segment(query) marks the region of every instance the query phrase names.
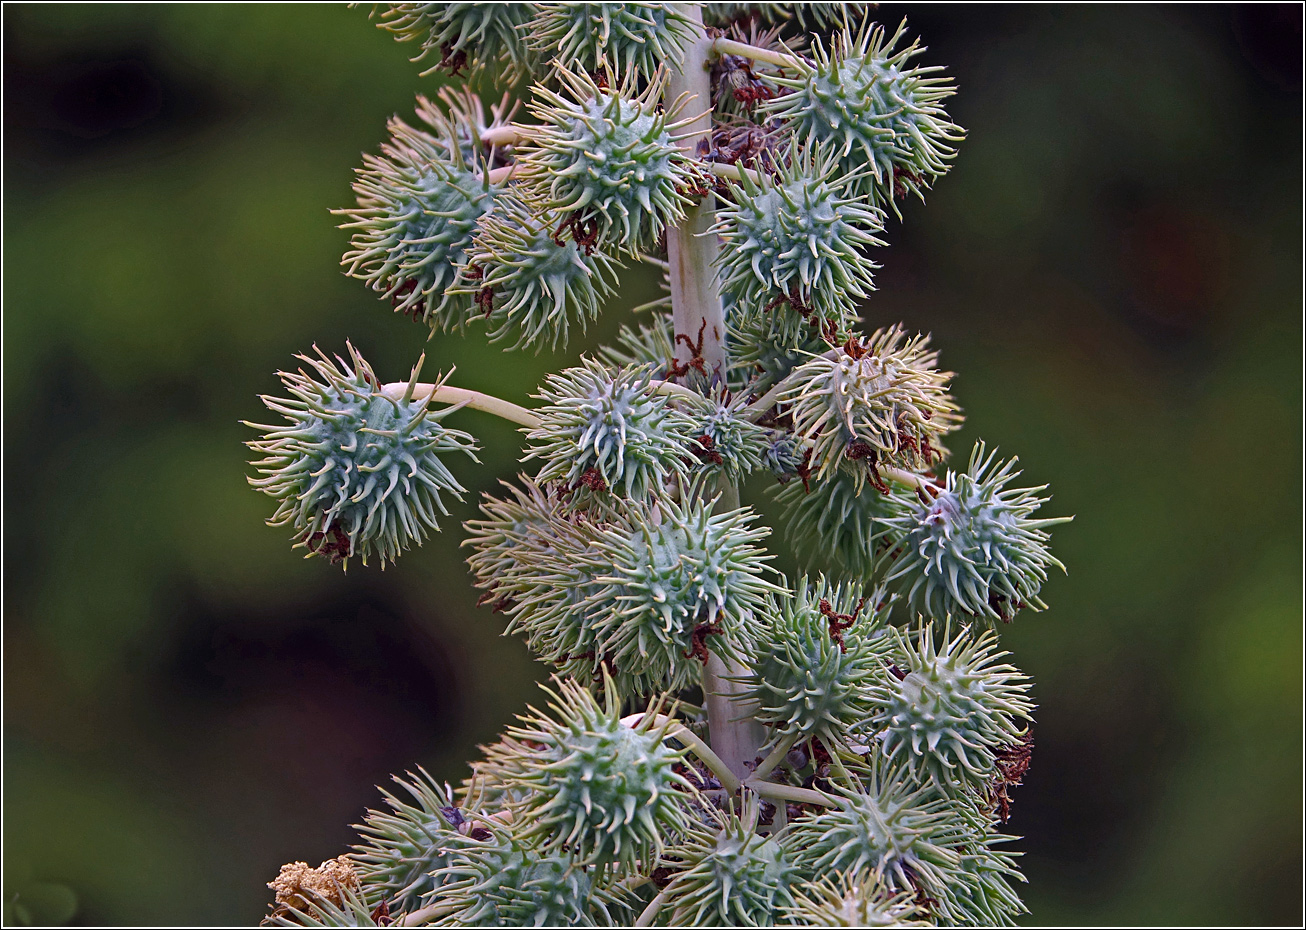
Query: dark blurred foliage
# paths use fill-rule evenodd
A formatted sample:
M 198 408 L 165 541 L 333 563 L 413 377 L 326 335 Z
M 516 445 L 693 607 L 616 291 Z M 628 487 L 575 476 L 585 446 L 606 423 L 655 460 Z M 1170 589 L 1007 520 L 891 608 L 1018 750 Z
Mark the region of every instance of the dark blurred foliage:
M 489 417 L 462 415 L 485 444 L 484 468 L 457 468 L 472 493 L 434 540 L 390 569 L 339 568 L 292 553 L 285 532 L 262 525 L 272 505 L 245 486 L 244 419 L 265 419 L 255 394 L 277 390 L 274 372 L 315 343 L 336 352 L 352 337 L 386 378 L 399 379 L 425 347 L 429 371 L 458 363 L 457 383 L 519 399 L 569 356 L 504 354 L 478 336 L 432 340 L 337 270 L 346 239 L 326 210 L 350 203 L 351 169 L 383 140 L 385 119 L 436 87 L 362 11 L 330 6 L 7 6 L 4 12 L 5 884 L 6 918 L 83 923 L 254 923 L 280 862 L 338 855 L 387 774 L 420 764 L 451 781 L 527 700 L 544 671 L 476 600 L 458 545 L 476 496 L 516 470 L 517 434 Z M 1020 665 L 1037 679 L 1037 751 L 1010 825 L 1023 839 L 1032 920 L 1041 923 L 1297 923 L 1301 921 L 1301 242 L 1301 7 L 909 7 L 910 23 L 961 85 L 951 111 L 971 131 L 953 172 L 893 227 L 867 320 L 932 330 L 970 418 L 956 451 L 980 436 L 1021 457 L 1029 481 L 1053 485 L 1052 512 L 1078 515 L 1053 540 L 1070 573 L 1046 586 L 1047 614 L 1024 614 L 1003 635 Z M 632 305 L 653 296 L 653 280 L 636 270 L 621 298 Z M 879 17 L 895 24 L 905 10 L 885 4 Z M 614 305 L 597 338 L 621 320 Z

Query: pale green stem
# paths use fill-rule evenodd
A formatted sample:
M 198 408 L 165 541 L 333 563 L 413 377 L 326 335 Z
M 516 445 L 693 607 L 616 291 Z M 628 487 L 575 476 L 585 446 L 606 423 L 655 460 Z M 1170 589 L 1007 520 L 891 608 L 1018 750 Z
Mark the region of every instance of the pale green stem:
M 668 262 L 654 256 L 642 253 L 638 256 L 640 261 L 650 264 L 660 268 L 664 271 L 669 271 L 670 266 Z
M 791 734 L 781 740 L 774 750 L 758 765 L 750 780 L 761 780 L 771 773 L 774 768 L 779 765 L 798 740 L 798 734 Z
M 480 133 L 480 141 L 485 145 L 495 146 L 516 145 L 525 137 L 518 127 L 510 125 L 504 125 L 488 128 Z
M 845 766 L 836 747 L 836 751 L 830 752 L 831 763 L 845 783 L 850 786 L 856 786 L 857 782 L 852 777 Z
M 720 246 L 717 236 L 709 231 L 714 223 L 710 196 L 688 207 L 680 224 L 667 230 L 668 272 L 672 295 L 675 358 L 678 370 L 701 364 L 711 376 L 724 381 L 728 372 L 725 317 L 715 267 Z M 712 748 L 738 780 L 746 777 L 766 734 L 745 702 L 738 700 L 746 687 L 732 680 L 746 674 L 748 669 L 738 662 L 726 663 L 710 649 L 701 674 Z M 663 99 L 669 109 L 683 100 L 684 112 L 699 114 L 685 122 L 676 142 L 689 158 L 697 158 L 699 143 L 710 143 L 712 129 L 710 62 L 712 42 L 703 26 L 699 4 L 683 4 L 678 7 L 688 19 L 693 38 L 682 61 L 672 66 Z M 738 507 L 738 490 L 727 487 L 719 500 L 720 508 Z
M 687 366 L 693 362 L 699 334 L 703 336 L 701 357 L 708 372 L 725 379 L 726 369 L 724 310 L 717 287 L 715 262 L 719 249 L 717 237 L 708 231 L 714 221 L 710 198 L 705 198 L 687 208 L 680 224 L 667 230 L 668 267 L 673 301 L 673 321 L 676 335 L 675 354 L 677 363 Z M 712 129 L 710 71 L 707 65 L 711 44 L 702 25 L 700 7 L 696 4 L 682 4 L 680 8 L 693 23 L 689 27 L 696 35 L 679 66 L 672 69 L 664 95 L 664 101 L 668 107 L 684 96 L 687 111 L 700 114 L 687 122 L 677 141 L 688 158 L 696 159 L 699 142 L 710 142 Z
M 674 396 L 683 396 L 700 402 L 704 396 L 673 381 L 661 380 L 654 380 L 649 383 L 653 393 Z
M 879 466 L 878 471 L 881 476 L 902 485 L 916 489 L 922 489 L 933 486 L 929 479 L 909 471 L 895 467 Z
M 711 50 L 714 58 L 723 55 L 733 55 L 771 64 L 783 68 L 789 68 L 800 71 L 808 64 L 798 57 L 750 45 L 745 43 L 720 37 L 713 41 Z
M 631 308 L 628 312 L 631 316 L 660 307 L 668 307 L 670 304 L 670 296 L 665 296 Z
M 685 726 L 664 715 L 656 715 L 653 720 L 653 726 L 669 726 L 666 735 L 683 743 L 700 759 L 717 778 L 725 789 L 732 794 L 739 789 L 741 782 L 719 756 L 700 738 Z M 646 714 L 640 713 L 622 718 L 621 723 L 632 728 L 638 725 Z
M 422 398 L 429 395 L 433 401 L 483 411 L 529 428 L 537 428 L 541 422 L 535 414 L 526 408 L 481 392 L 442 385 L 423 383 L 396 382 L 383 385 L 382 392 L 396 400 L 402 400 L 406 397 Z
M 787 381 L 782 381 L 764 394 L 761 398 L 745 407 L 742 413 L 748 419 L 755 421 L 773 407 L 778 401 L 787 388 Z
M 748 788 L 761 796 L 772 800 L 791 801 L 798 803 L 811 804 L 826 807 L 834 807 L 835 803 L 832 799 L 814 790 L 764 781 L 750 781 L 744 782 L 744 787 Z
M 646 907 L 636 920 L 634 927 L 650 927 L 656 919 L 660 911 L 668 899 L 667 888 L 663 888 L 658 894 Z
M 770 829 L 771 834 L 774 835 L 783 830 L 787 825 L 787 804 L 782 803 L 776 805 L 776 809 Z
M 399 925 L 405 926 L 417 926 L 453 913 L 460 909 L 462 905 L 445 903 L 443 904 L 432 904 L 405 915 Z

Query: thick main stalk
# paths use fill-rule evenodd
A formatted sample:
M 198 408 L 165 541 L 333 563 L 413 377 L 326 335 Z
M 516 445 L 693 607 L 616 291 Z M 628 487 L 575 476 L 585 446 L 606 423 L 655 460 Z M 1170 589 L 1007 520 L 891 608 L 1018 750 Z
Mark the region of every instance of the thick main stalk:
M 687 211 L 683 223 L 668 231 L 667 239 L 677 370 L 686 371 L 701 368 L 714 378 L 724 381 L 727 373 L 725 318 L 714 266 L 719 247 L 715 236 L 707 233 L 713 221 L 710 194 Z M 745 687 L 731 680 L 745 675 L 746 669 L 739 664 L 726 662 L 710 650 L 702 678 L 711 747 L 739 779 L 747 778 L 766 735 L 748 703 L 738 699 Z M 680 145 L 696 158 L 700 141 L 710 142 L 712 128 L 709 61 L 712 45 L 703 28 L 699 5 L 686 3 L 684 10 L 696 24 L 697 35 L 679 68 L 671 73 L 666 94 L 668 104 L 687 94 L 687 114 L 703 114 L 686 127 Z M 724 487 L 720 507 L 738 508 L 738 490 L 733 486 Z

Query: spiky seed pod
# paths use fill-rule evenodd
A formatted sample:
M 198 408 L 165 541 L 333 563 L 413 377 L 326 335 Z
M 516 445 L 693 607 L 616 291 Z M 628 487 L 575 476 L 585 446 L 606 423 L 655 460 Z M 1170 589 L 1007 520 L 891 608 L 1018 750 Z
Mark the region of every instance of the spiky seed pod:
M 603 650 L 603 642 L 598 627 L 605 604 L 594 607 L 589 599 L 598 589 L 594 561 L 595 547 L 582 528 L 566 529 L 558 538 L 558 544 L 548 557 L 522 561 L 508 577 L 504 588 L 513 591 L 506 614 L 511 619 L 504 633 L 521 633 L 530 649 L 544 662 L 582 682 L 600 681 L 605 670 L 617 671 L 614 661 Z
M 606 490 L 630 498 L 640 498 L 659 488 L 668 475 L 683 475 L 696 449 L 693 420 L 673 407 L 666 396 L 657 394 L 650 368 L 610 369 L 592 359 L 584 358 L 580 365 L 550 376 L 536 398 L 545 403 L 535 411 L 542 424 L 527 434 L 532 445 L 523 460 L 544 459 L 537 481 L 562 480 L 572 487 L 598 491 Z
M 757 639 L 768 646 L 754 654 L 749 674 L 743 679 L 758 707 L 755 717 L 770 727 L 772 744 L 791 736 L 803 740 L 816 736 L 830 749 L 843 745 L 849 729 L 864 722 L 875 710 L 867 688 L 881 676 L 893 643 L 885 626 L 888 605 L 880 606 L 880 592 L 860 597 L 855 587 L 831 584 L 822 576 L 812 584 L 803 576 L 790 597 L 770 600 Z
M 901 761 L 917 780 L 930 782 L 940 793 L 955 794 L 969 787 L 979 790 L 994 776 L 995 750 L 1017 742 L 1026 733 L 1021 721 L 1029 721 L 1035 705 L 1028 699 L 1029 679 L 1010 664 L 996 664 L 1007 652 L 997 652 L 997 634 L 988 629 L 975 639 L 964 629 L 951 639 L 945 627 L 942 645 L 936 647 L 933 624 L 926 623 L 913 642 L 895 631 L 895 661 L 906 677 L 882 676 L 869 686 L 869 695 L 878 708 L 865 722 L 865 736 L 877 738 L 884 757 Z
M 554 509 L 548 513 L 539 509 L 533 500 L 520 510 L 520 523 L 512 507 L 488 506 L 482 509 L 491 519 L 474 523 L 473 528 L 479 535 L 474 544 L 481 547 L 475 568 L 487 593 L 483 598 L 509 617 L 507 633 L 520 632 L 534 654 L 563 673 L 583 682 L 602 680 L 603 669 L 611 667 L 611 659 L 602 652 L 597 626 L 601 614 L 611 610 L 611 604 L 588 600 L 600 588 L 597 578 L 608 570 L 599 556 L 595 540 L 603 528 L 616 524 L 623 533 L 634 531 L 628 519 L 593 502 L 587 509 L 564 513 L 554 502 L 547 504 Z
M 782 431 L 772 430 L 767 433 L 766 446 L 762 454 L 762 463 L 782 482 L 787 482 L 797 475 L 807 459 L 808 455 L 806 448 L 803 444 L 794 440 L 790 433 Z
M 264 431 L 263 437 L 246 444 L 265 458 L 252 463 L 262 477 L 249 478 L 251 485 L 279 501 L 269 526 L 291 525 L 296 545 L 336 562 L 357 555 L 366 563 L 369 555 L 379 555 L 383 566 L 414 542 L 420 543 L 428 530 L 438 530 L 437 514 L 448 514 L 440 494 L 449 492 L 460 498 L 464 490 L 441 460 L 442 453 L 463 453 L 475 460 L 475 440 L 469 434 L 444 427 L 439 421 L 457 408 L 433 409 L 427 393 L 421 398 L 385 391 L 369 365 L 352 345 L 348 345 L 350 364 L 340 358 L 297 356 L 321 376 L 321 382 L 302 371 L 278 373 L 292 399 L 262 396 L 266 407 L 290 421 L 284 426 L 247 425 Z
M 486 749 L 486 760 L 479 765 L 508 788 L 522 788 L 522 799 L 512 806 L 513 822 L 520 825 L 519 837 L 547 854 L 566 849 L 580 862 L 605 867 L 613 863 L 627 870 L 660 854 L 664 835 L 683 831 L 689 823 L 685 803 L 694 791 L 690 782 L 674 768 L 684 761 L 684 750 L 672 750 L 665 743 L 667 723 L 655 726 L 656 706 L 634 727 L 622 724 L 615 686 L 607 680 L 605 705 L 600 707 L 593 694 L 574 682 L 556 680 L 558 691 L 548 690 L 553 717 L 530 708 L 530 715 L 518 717 L 522 725 L 508 728 L 502 741 Z
M 665 921 L 669 926 L 773 926 L 777 918 L 794 900 L 791 888 L 799 876 L 779 843 L 756 832 L 757 798 L 752 794 L 745 800 L 742 818 L 733 814 L 718 815 L 720 821 L 709 828 L 697 827 L 679 843 L 667 850 L 667 861 L 675 871 L 665 892 L 668 903 Z
M 939 76 L 940 67 L 910 67 L 908 61 L 925 50 L 916 39 L 910 46 L 894 51 L 906 32 L 906 19 L 888 39 L 884 28 L 865 22 L 855 36 L 847 31 L 838 34 L 829 53 L 818 39 L 812 44 L 813 63 L 800 63 L 797 74 L 774 76 L 775 83 L 793 90 L 762 104 L 763 111 L 787 120 L 795 137 L 833 143 L 842 171 L 858 173 L 858 193 L 870 196 L 876 205 L 889 204 L 898 213 L 897 200 L 910 193 L 922 196 L 948 168 L 965 131 L 950 120 L 941 102 L 955 93 L 950 77 Z
M 1050 537 L 1046 528 L 1073 518 L 1032 519 L 1031 514 L 1051 498 L 1037 496 L 1046 486 L 1007 489 L 1007 484 L 1019 475 L 1016 457 L 1004 463 L 996 462 L 997 449 L 988 454 L 982 442 L 975 444 L 966 472 L 948 471 L 944 485 L 927 505 L 904 492 L 895 492 L 900 514 L 886 520 L 886 536 L 891 545 L 884 556 L 893 560 L 885 580 L 911 586 L 907 595 L 913 605 L 934 618 L 961 613 L 991 625 L 998 620 L 1009 621 L 1020 608 L 1047 609 L 1038 595 L 1050 566 L 1066 569 L 1046 548 Z
M 741 312 L 737 325 L 744 326 L 769 313 L 781 315 L 769 325 L 785 340 L 796 341 L 804 325 L 811 325 L 824 334 L 846 330 L 856 323 L 855 301 L 873 290 L 872 271 L 877 267 L 863 252 L 864 247 L 885 245 L 874 234 L 882 230 L 882 214 L 848 195 L 845 179 L 828 152 L 805 147 L 777 175 L 744 173 L 740 182 L 729 182 L 732 205 L 719 209 L 713 231 L 723 237 L 718 259 L 722 289 Z
M 963 892 L 957 896 L 957 925 L 1014 926 L 1016 916 L 1029 912 L 1010 883 L 1012 879 L 1022 882 L 1026 880 L 1016 867 L 1014 857 L 1020 854 L 993 848 L 998 845 L 1014 841 L 1016 837 L 996 833 L 988 825 L 982 824 L 976 828 L 976 837 L 961 861 L 966 877 Z
M 677 106 L 664 113 L 659 105 L 664 79 L 655 80 L 636 96 L 629 77 L 614 89 L 602 89 L 588 75 L 557 66 L 564 93 L 560 94 L 538 85 L 530 108 L 541 124 L 523 128 L 527 138 L 519 148 L 518 178 L 546 208 L 561 215 L 560 236 L 564 227 L 584 246 L 605 245 L 633 252 L 654 247 L 665 227 L 678 225 L 690 200 L 681 190 L 692 178 L 692 167 L 672 135 Z
M 447 846 L 455 836 L 459 818 L 451 789 L 434 781 L 425 771 L 419 768 L 419 775 L 393 776 L 394 780 L 417 804 L 402 800 L 389 790 L 381 789 L 391 811 L 368 810 L 364 824 L 354 826 L 366 842 L 355 846 L 351 858 L 360 876 L 367 901 L 375 908 L 384 902 L 393 917 L 422 907 L 423 898 L 436 890 L 440 880 L 432 872 L 448 864 Z
M 768 447 L 769 431 L 746 418 L 742 413 L 747 404 L 747 397 L 732 398 L 722 385 L 716 385 L 710 395 L 686 404 L 686 412 L 695 421 L 695 434 L 700 447 L 696 454 L 707 471 L 722 473 L 731 483 L 738 483 L 745 475 L 762 466 L 762 456 Z
M 973 838 L 959 802 L 938 796 L 928 787 L 912 783 L 903 769 L 876 762 L 868 770 L 863 793 L 836 787 L 836 807 L 805 815 L 792 822 L 781 838 L 784 846 L 803 873 L 813 878 L 836 872 L 850 873 L 878 872 L 892 892 L 921 892 L 936 903 L 930 910 L 945 918 L 956 911 L 955 899 L 966 878 L 961 859 L 967 842 Z
M 497 64 L 506 80 L 513 81 L 530 70 L 530 60 L 521 29 L 534 12 L 532 4 L 522 3 L 409 3 L 389 4 L 379 17 L 378 26 L 394 34 L 397 42 L 418 41 L 421 50 L 409 60 L 416 62 L 427 60 L 433 53 L 439 56 L 436 63 L 423 72 L 423 77 L 442 67 L 455 74 L 468 66 L 473 74 L 492 64 Z
M 631 503 L 620 511 L 599 507 L 548 517 L 547 525 L 533 525 L 527 515 L 535 505 L 495 503 L 491 520 L 477 521 L 477 570 L 496 605 L 510 617 L 508 632 L 521 632 L 530 648 L 544 661 L 581 681 L 601 680 L 605 670 L 613 674 L 621 694 L 640 694 L 689 686 L 701 677 L 701 664 L 709 651 L 740 661 L 753 651 L 752 619 L 764 607 L 766 594 L 779 589 L 764 579 L 768 557 L 756 545 L 768 532 L 751 526 L 753 515 L 748 509 L 712 514 L 709 509 L 660 500 Z M 519 539 L 509 558 L 499 551 Z
M 794 904 L 784 910 L 785 924 L 795 926 L 872 928 L 930 927 L 930 921 L 921 919 L 921 912 L 913 901 L 914 892 L 893 889 L 878 872 L 840 873 L 834 876 L 821 877 L 794 890 Z
M 596 886 L 589 871 L 566 852 L 543 852 L 519 837 L 521 831 L 484 817 L 475 822 L 484 832 L 478 838 L 459 836 L 450 844 L 448 863 L 435 874 L 441 889 L 426 902 L 451 910 L 435 925 L 453 927 L 475 926 L 490 927 L 605 926 L 613 924 L 608 908 L 618 900 L 604 888 Z
M 913 470 L 927 469 L 942 455 L 939 437 L 959 427 L 961 416 L 946 387 L 952 373 L 937 370 L 937 352 L 928 349 L 929 336 L 908 337 L 900 327 L 878 330 L 868 338 L 852 338 L 841 347 L 811 358 L 789 374 L 780 398 L 789 404 L 796 436 L 813 444 L 811 468 L 818 479 L 827 480 L 844 466 L 850 466 L 856 479 L 881 484 L 877 469 L 880 465 Z
M 515 195 L 500 196 L 494 213 L 484 218 L 468 254 L 466 275 L 451 291 L 474 294 L 491 327 L 491 342 L 514 338 L 514 348 L 531 345 L 541 348 L 546 344 L 555 349 L 569 341 L 573 324 L 584 332 L 589 322 L 597 318 L 603 299 L 614 293 L 612 285 L 620 264 L 601 250 L 581 248 L 573 239 L 559 245 L 550 224 L 538 217 L 543 211 L 532 208 Z
M 873 577 L 877 551 L 883 547 L 882 537 L 886 531 L 885 519 L 903 513 L 903 505 L 896 497 L 883 495 L 852 473 L 842 469 L 825 480 L 813 479 L 806 482 L 790 480 L 775 492 L 776 499 L 782 505 L 788 535 L 807 565 L 824 564 L 830 572 L 839 577 L 867 582 Z
M 678 62 L 692 39 L 692 21 L 672 3 L 571 3 L 551 2 L 535 4 L 536 12 L 527 29 L 531 46 L 547 60 L 552 59 L 589 72 L 600 70 L 605 64 L 618 74 L 649 76 L 661 66 Z
M 769 535 L 769 528 L 752 526 L 755 514 L 748 508 L 712 513 L 711 501 L 698 502 L 691 493 L 686 503 L 655 499 L 631 505 L 627 511 L 628 525 L 613 524 L 600 528 L 590 551 L 576 560 L 592 560 L 595 588 L 584 601 L 594 620 L 600 653 L 615 665 L 623 693 L 643 693 L 688 687 L 698 682 L 709 651 L 738 662 L 753 649 L 753 619 L 765 606 L 765 595 L 781 590 L 765 579 L 770 556 L 755 544 Z
M 334 212 L 350 219 L 339 228 L 354 230 L 350 248 L 341 259 L 348 275 L 365 281 L 400 311 L 422 320 L 434 329 L 458 330 L 476 307 L 471 293 L 450 290 L 464 281 L 466 253 L 482 217 L 492 210 L 499 187 L 491 184 L 487 173 L 476 174 L 464 163 L 458 138 L 438 138 L 395 119 L 390 120 L 391 142 L 382 146 L 382 157 L 366 156 L 353 186 L 359 205 Z
M 468 535 L 461 545 L 472 547 L 473 553 L 467 561 L 477 579 L 478 586 L 492 592 L 505 578 L 510 576 L 528 553 L 548 550 L 553 546 L 562 517 L 563 502 L 555 486 L 545 490 L 527 475 L 518 475 L 519 486 L 502 482 L 508 493 L 503 499 L 486 494 L 481 505 L 483 519 L 469 520 L 464 525 Z

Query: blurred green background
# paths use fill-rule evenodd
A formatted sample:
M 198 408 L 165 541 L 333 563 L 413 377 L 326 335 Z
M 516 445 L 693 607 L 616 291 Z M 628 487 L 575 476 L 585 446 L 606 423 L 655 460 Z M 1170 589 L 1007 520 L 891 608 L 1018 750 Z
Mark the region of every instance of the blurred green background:
M 389 569 L 339 568 L 291 552 L 286 531 L 263 526 L 272 505 L 245 486 L 247 427 L 294 352 L 355 341 L 385 379 L 400 379 L 424 347 L 430 370 L 458 363 L 457 383 L 519 400 L 569 356 L 504 354 L 478 336 L 432 340 L 337 269 L 347 239 L 327 210 L 349 204 L 352 169 L 385 138 L 385 119 L 437 87 L 362 10 L 333 6 L 4 5 L 4 891 L 9 922 L 252 924 L 262 916 L 279 863 L 339 855 L 387 774 L 420 764 L 451 781 L 527 700 L 544 671 L 476 600 L 458 543 L 477 496 L 516 471 L 517 434 L 485 416 L 459 415 L 485 443 L 484 467 L 454 466 L 471 493 L 432 542 Z M 1037 751 L 1010 826 L 1022 836 L 1032 923 L 1299 923 L 1302 917 L 1301 280 L 1301 7 L 883 7 L 877 17 L 894 25 L 903 14 L 961 86 L 950 112 L 971 132 L 952 173 L 891 227 L 867 320 L 932 330 L 970 420 L 956 450 L 980 436 L 1021 457 L 1029 482 L 1052 484 L 1052 512 L 1078 515 L 1053 537 L 1070 573 L 1047 584 L 1048 613 L 1022 615 L 1003 640 L 1038 684 Z M 653 296 L 652 281 L 636 272 L 621 297 L 632 305 Z M 623 317 L 613 305 L 596 339 Z

